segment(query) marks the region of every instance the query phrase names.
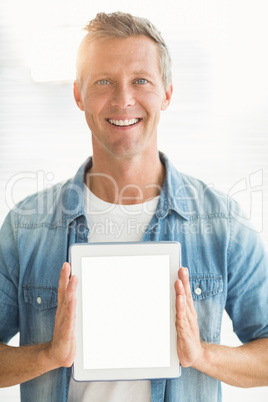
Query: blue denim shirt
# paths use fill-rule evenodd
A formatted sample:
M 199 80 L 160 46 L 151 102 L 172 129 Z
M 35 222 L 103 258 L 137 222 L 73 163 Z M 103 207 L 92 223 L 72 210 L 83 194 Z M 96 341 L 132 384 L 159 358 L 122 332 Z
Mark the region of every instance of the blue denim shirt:
M 242 216 L 237 204 L 221 193 L 210 188 L 200 181 L 177 172 L 164 155 L 159 155 L 166 168 L 166 176 L 161 192 L 157 209 L 143 237 L 143 241 L 176 240 L 182 244 L 182 265 L 189 268 L 192 293 L 199 323 L 201 340 L 211 343 L 220 343 L 222 313 L 226 309 L 233 322 L 234 329 L 243 343 L 259 338 L 268 337 L 268 291 L 267 258 L 262 244 L 258 236 Z M 57 290 L 61 266 L 68 258 L 68 250 L 70 245 L 76 242 L 87 242 L 88 228 L 83 205 L 83 183 L 85 170 L 89 169 L 92 163 L 91 157 L 79 170 L 74 178 L 27 198 L 16 206 L 8 215 L 2 227 L 0 237 L 0 342 L 8 342 L 10 338 L 20 331 L 20 345 L 35 344 L 51 341 L 57 304 Z M 221 389 L 218 381 L 192 368 L 183 368 L 181 378 L 172 380 L 151 380 L 152 402 L 212 402 L 221 401 Z M 52 402 L 67 401 L 71 369 L 59 368 L 21 385 L 21 401 L 26 402 Z

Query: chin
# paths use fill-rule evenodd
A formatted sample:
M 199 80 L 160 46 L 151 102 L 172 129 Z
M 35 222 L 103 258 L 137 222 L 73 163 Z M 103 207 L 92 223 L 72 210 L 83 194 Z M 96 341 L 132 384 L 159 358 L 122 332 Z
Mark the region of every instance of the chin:
M 118 146 L 110 147 L 108 148 L 109 152 L 117 158 L 128 159 L 132 158 L 138 155 L 142 154 L 145 148 L 144 144 L 135 144 L 124 145 L 126 144 Z

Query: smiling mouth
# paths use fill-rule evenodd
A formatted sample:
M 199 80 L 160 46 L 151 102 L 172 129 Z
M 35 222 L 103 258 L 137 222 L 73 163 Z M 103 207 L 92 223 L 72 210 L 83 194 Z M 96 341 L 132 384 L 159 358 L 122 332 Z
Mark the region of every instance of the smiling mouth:
M 106 119 L 109 123 L 115 126 L 123 127 L 127 127 L 132 126 L 136 124 L 143 119 L 138 118 L 134 118 L 132 119 L 118 120 L 110 119 Z

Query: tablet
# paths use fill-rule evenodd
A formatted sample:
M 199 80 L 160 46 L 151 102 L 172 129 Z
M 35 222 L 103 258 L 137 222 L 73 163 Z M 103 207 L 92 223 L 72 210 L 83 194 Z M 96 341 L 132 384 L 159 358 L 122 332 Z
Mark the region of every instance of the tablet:
M 154 379 L 159 378 L 178 378 L 181 373 L 177 352 L 177 337 L 175 323 L 176 314 L 174 285 L 181 262 L 181 250 L 179 242 L 166 242 L 104 243 L 97 243 L 75 244 L 70 247 L 70 258 L 72 274 L 78 276 L 76 315 L 76 355 L 73 366 L 73 378 L 77 381 L 108 381 Z

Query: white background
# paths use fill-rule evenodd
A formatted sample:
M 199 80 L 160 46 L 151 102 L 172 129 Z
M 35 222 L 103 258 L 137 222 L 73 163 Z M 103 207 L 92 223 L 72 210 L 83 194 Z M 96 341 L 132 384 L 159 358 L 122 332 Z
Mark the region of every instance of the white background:
M 129 3 L 125 1 L 51 0 L 44 2 L 37 0 L 2 0 L 0 7 L 0 74 L 1 78 L 0 91 L 0 218 L 1 222 L 11 206 L 26 195 L 72 176 L 83 160 L 91 153 L 90 136 L 82 114 L 76 107 L 72 99 L 73 60 L 75 44 L 81 27 L 99 11 L 129 11 L 149 18 L 160 28 L 172 52 L 174 91 L 173 100 L 169 110 L 163 113 L 159 129 L 159 148 L 167 154 L 179 170 L 201 178 L 207 183 L 237 198 L 267 245 L 268 241 L 268 77 L 267 43 L 268 33 L 266 0 L 226 0 L 221 2 L 213 0 L 190 0 L 138 1 Z M 244 390 L 223 385 L 224 400 L 230 402 L 238 400 L 268 402 L 268 388 Z M 231 324 L 225 315 L 223 324 L 222 343 L 232 345 L 240 343 L 232 332 Z M 9 402 L 18 400 L 18 389 L 0 390 L 0 400 Z

